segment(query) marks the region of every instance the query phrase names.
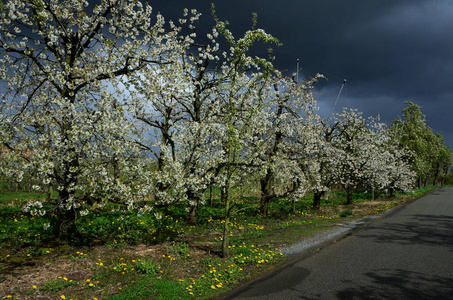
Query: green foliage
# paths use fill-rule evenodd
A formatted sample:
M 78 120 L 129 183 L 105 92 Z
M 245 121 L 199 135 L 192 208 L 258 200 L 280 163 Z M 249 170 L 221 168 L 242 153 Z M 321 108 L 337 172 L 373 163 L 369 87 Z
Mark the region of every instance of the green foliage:
M 150 258 L 152 259 L 140 259 L 140 260 L 136 262 L 135 269 L 136 269 L 138 273 L 147 274 L 155 274 L 160 270 L 160 266 L 156 263 L 154 259 Z
M 440 132 L 436 132 L 430 127 L 426 125 L 426 117 L 422 114 L 421 107 L 407 100 L 407 106 L 403 111 L 403 121 L 399 117 L 392 122 L 392 128 L 399 145 L 405 147 L 411 151 L 411 156 L 410 160 L 412 167 L 417 173 L 419 177 L 419 189 L 422 184 L 422 180 L 433 176 L 435 181 L 439 180 L 439 176 L 445 176 L 444 170 L 451 167 L 453 155 L 451 149 L 445 145 L 445 140 Z M 444 174 L 440 175 L 441 171 Z M 433 183 L 438 185 L 438 182 Z
M 180 207 L 175 212 L 171 211 L 166 212 L 172 215 L 156 215 L 152 213 L 147 213 L 139 216 L 136 212 L 131 211 L 101 210 L 92 210 L 88 215 L 78 218 L 77 223 L 80 232 L 97 239 L 101 239 L 102 241 L 111 243 L 113 246 L 126 243 L 131 244 L 143 243 L 146 244 L 152 244 L 159 243 L 171 240 L 183 233 L 184 229 L 182 228 L 184 224 L 172 216 L 181 213 Z
M 173 242 L 167 249 L 167 255 L 180 255 L 185 256 L 189 255 L 190 251 L 188 244 L 183 242 Z
M 348 210 L 345 211 L 340 214 L 340 217 L 344 218 L 345 217 L 351 216 L 353 213 L 353 211 L 348 209 Z
M 61 290 L 61 289 L 69 286 L 76 285 L 76 284 L 77 283 L 72 280 L 66 280 L 62 278 L 57 278 L 59 279 L 53 279 L 48 281 L 39 288 L 40 291 L 44 291 L 57 292 Z

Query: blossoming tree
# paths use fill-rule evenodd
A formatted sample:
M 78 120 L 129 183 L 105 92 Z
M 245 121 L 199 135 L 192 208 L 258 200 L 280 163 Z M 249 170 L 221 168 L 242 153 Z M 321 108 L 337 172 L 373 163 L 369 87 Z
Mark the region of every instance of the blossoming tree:
M 151 15 L 151 7 L 138 1 L 109 0 L 90 8 L 88 1 L 60 0 L 34 0 L 22 1 L 11 0 L 2 2 L 0 16 L 0 76 L 6 89 L 2 95 L 0 115 L 0 142 L 18 156 L 26 150 L 34 151 L 33 157 L 16 159 L 14 167 L 18 171 L 32 170 L 39 182 L 36 190 L 47 184 L 56 187 L 59 199 L 54 202 L 54 211 L 58 217 L 60 241 L 74 242 L 78 236 L 74 220 L 87 197 L 101 195 L 104 201 L 120 196 L 126 200 L 133 200 L 143 187 L 139 180 L 147 177 L 141 173 L 135 144 L 131 142 L 135 132 L 124 110 L 124 94 L 118 80 L 123 76 L 132 74 L 150 64 L 162 64 L 170 61 L 175 42 L 176 30 L 164 31 L 164 17 Z
M 352 194 L 357 187 L 376 189 L 394 189 L 406 190 L 411 187 L 414 174 L 410 169 L 407 162 L 404 158 L 407 153 L 405 150 L 399 150 L 393 140 L 392 134 L 378 118 L 364 118 L 357 110 L 349 109 L 351 110 L 344 109 L 342 113 L 336 115 L 334 123 L 337 124 L 337 132 L 333 137 L 331 142 L 336 151 L 336 166 L 333 173 L 335 183 L 342 185 L 347 194 L 347 199 L 346 204 L 352 204 Z
M 134 114 L 140 122 L 143 132 L 150 132 L 148 139 L 140 142 L 143 148 L 151 153 L 156 160 L 158 167 L 154 177 L 156 178 L 156 201 L 168 204 L 183 200 L 188 202 L 188 224 L 197 224 L 197 215 L 198 207 L 203 201 L 203 193 L 209 184 L 214 182 L 223 186 L 219 178 L 225 165 L 225 150 L 222 145 L 225 139 L 227 124 L 233 119 L 237 119 L 244 110 L 228 109 L 229 105 L 236 106 L 233 97 L 238 101 L 242 99 L 248 105 L 253 102 L 257 108 L 262 101 L 255 95 L 265 89 L 259 81 L 274 69 L 268 59 L 248 56 L 249 49 L 257 42 L 270 43 L 279 43 L 276 39 L 261 29 L 253 29 L 246 32 L 242 38 L 236 39 L 227 28 L 227 23 L 215 19 L 216 25 L 206 37 L 207 43 L 197 42 L 204 39 L 197 36 L 195 23 L 201 15 L 194 10 L 187 10 L 183 13 L 189 18 L 179 20 L 178 28 L 184 27 L 187 35 L 178 37 L 181 46 L 176 52 L 178 57 L 173 65 L 159 68 L 147 68 L 134 82 Z M 223 50 L 219 44 L 220 39 L 230 47 Z M 260 111 L 255 108 L 255 115 Z

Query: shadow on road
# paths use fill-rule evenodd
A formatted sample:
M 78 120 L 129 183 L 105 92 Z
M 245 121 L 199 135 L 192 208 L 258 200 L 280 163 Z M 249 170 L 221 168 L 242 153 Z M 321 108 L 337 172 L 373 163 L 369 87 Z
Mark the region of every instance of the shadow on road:
M 378 228 L 372 226 L 355 235 L 358 237 L 365 238 L 372 238 L 374 242 L 383 243 L 398 243 L 402 245 L 415 245 L 442 246 L 447 247 L 449 251 L 453 251 L 453 217 L 449 216 L 439 216 L 419 214 L 412 217 L 413 221 L 402 223 L 392 223 L 380 224 Z
M 347 288 L 336 293 L 337 299 L 427 299 L 453 299 L 453 290 L 452 279 L 399 269 L 394 270 L 386 269 L 374 271 L 364 274 L 373 282 L 368 285 Z

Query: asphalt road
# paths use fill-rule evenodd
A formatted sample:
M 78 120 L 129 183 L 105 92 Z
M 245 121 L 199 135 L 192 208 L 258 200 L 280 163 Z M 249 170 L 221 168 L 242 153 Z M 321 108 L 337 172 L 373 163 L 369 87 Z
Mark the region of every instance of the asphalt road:
M 417 200 L 398 211 L 368 224 L 353 234 L 325 248 L 308 258 L 296 261 L 267 277 L 235 290 L 226 299 L 337 299 L 453 299 L 453 188 L 443 188 Z

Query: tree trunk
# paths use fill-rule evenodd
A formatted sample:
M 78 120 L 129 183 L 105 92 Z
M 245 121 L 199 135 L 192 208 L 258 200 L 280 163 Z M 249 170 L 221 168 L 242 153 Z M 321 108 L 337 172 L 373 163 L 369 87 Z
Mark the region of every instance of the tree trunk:
M 268 210 L 270 199 L 269 197 L 263 197 L 262 195 L 260 205 L 260 214 L 265 215 L 269 214 L 268 213 Z
M 300 185 L 300 181 L 297 177 L 296 180 L 293 181 L 293 184 L 291 192 L 294 193 Z M 292 200 L 291 213 L 294 214 L 296 213 L 295 204 L 296 200 L 294 196 L 293 195 Z
M 323 191 L 317 191 L 314 193 L 313 202 L 313 210 L 318 211 L 320 210 L 320 206 L 321 198 L 325 192 Z
M 48 189 L 47 193 L 48 192 L 46 197 L 47 199 L 47 201 L 51 202 L 52 198 L 53 191 L 53 187 L 50 183 L 50 185 L 48 185 Z
M 296 201 L 294 197 L 292 200 L 292 201 L 290 213 L 294 214 L 296 213 L 295 204 Z
M 422 177 L 423 176 L 419 175 L 418 180 L 418 187 L 419 189 L 422 188 Z
M 428 176 L 425 178 L 424 187 L 428 186 L 429 180 L 429 176 Z
M 189 211 L 187 220 L 187 224 L 192 226 L 196 226 L 198 223 L 198 201 L 196 201 L 195 204 L 191 205 L 189 203 Z
M 448 168 L 445 168 L 443 174 L 441 184 L 444 185 L 445 185 L 445 180 L 448 173 Z
M 229 255 L 229 216 L 225 216 L 224 223 L 223 233 L 222 248 L 222 256 L 223 258 L 227 258 Z M 226 207 L 226 209 L 229 209 L 229 207 Z
M 70 193 L 66 190 L 62 190 L 59 195 L 60 199 L 59 203 L 62 205 L 57 209 L 58 225 L 58 238 L 60 242 L 71 245 L 75 245 L 80 244 L 81 240 L 81 235 L 78 231 L 76 225 L 76 210 L 72 207 L 67 209 L 68 202 L 70 197 Z
M 198 224 L 198 211 L 199 197 L 195 196 L 195 194 L 191 191 L 187 191 L 187 194 L 189 202 L 189 210 L 187 218 L 187 224 L 193 226 L 199 225 Z
M 352 189 L 349 189 L 348 187 L 347 192 L 347 197 L 346 204 L 349 205 L 353 203 L 353 193 Z
M 212 182 L 209 186 L 209 201 L 211 207 L 213 204 L 213 185 Z
M 59 230 L 58 237 L 61 242 L 71 245 L 75 245 L 80 243 L 80 234 L 77 229 L 76 224 L 76 211 L 72 208 L 68 210 L 64 208 L 59 208 L 57 213 L 59 226 Z
M 228 188 L 226 187 L 222 187 L 221 192 L 221 197 L 222 201 L 225 205 L 225 209 L 224 224 L 223 229 L 222 250 L 222 257 L 226 259 L 229 255 L 229 231 L 230 209 L 230 205 Z
M 395 197 L 394 196 L 395 189 L 394 188 L 390 188 L 389 191 L 389 197 L 391 198 Z
M 271 184 L 271 180 L 272 176 L 269 171 L 268 173 L 265 177 L 260 180 L 261 193 L 260 206 L 260 213 L 263 215 L 267 215 L 268 213 L 269 202 L 274 198 L 273 191 Z
M 434 180 L 433 184 L 436 186 L 438 185 L 439 181 L 440 166 L 439 162 L 436 167 L 436 170 L 434 176 Z

